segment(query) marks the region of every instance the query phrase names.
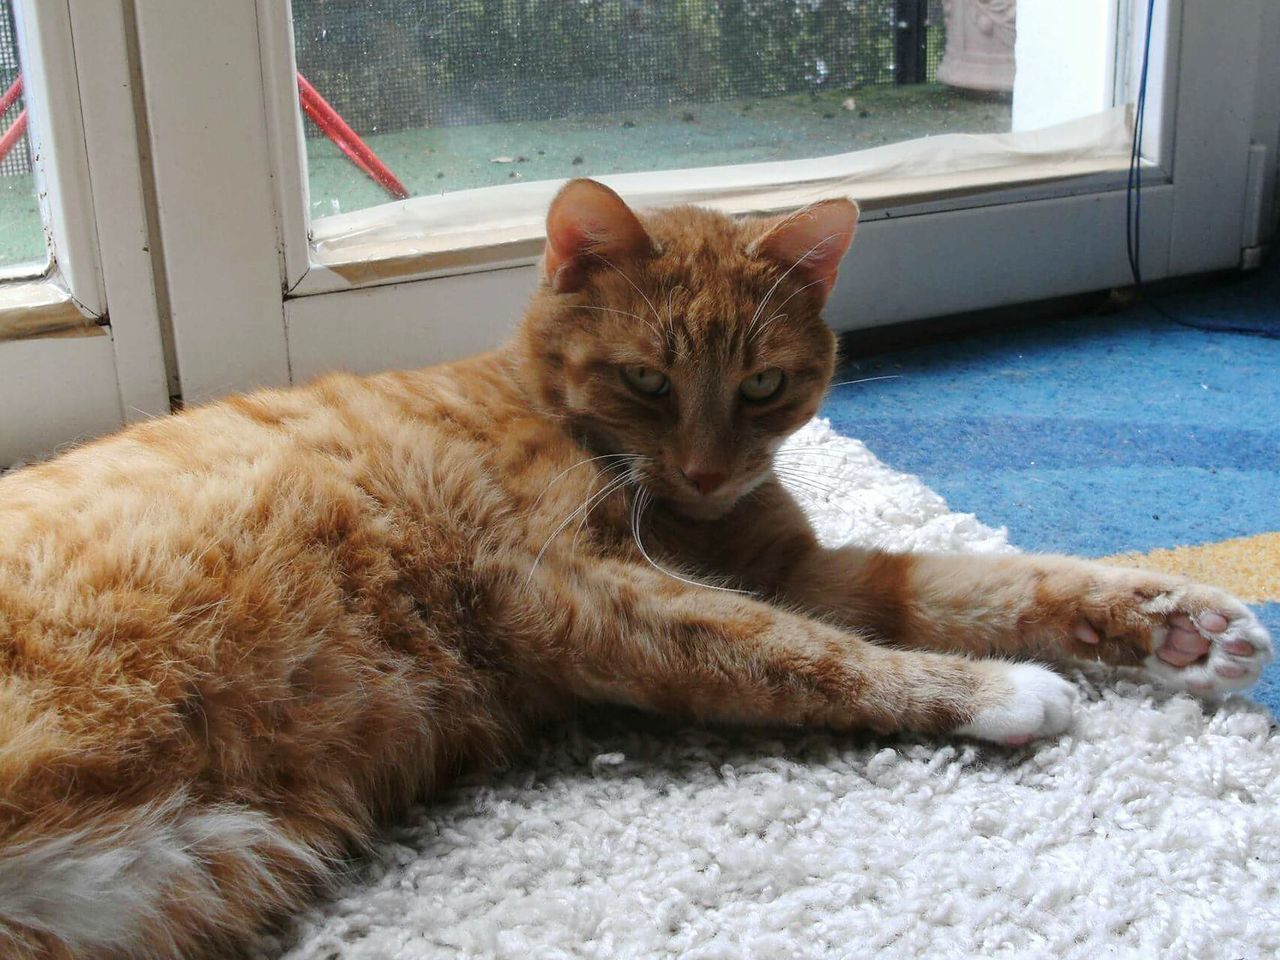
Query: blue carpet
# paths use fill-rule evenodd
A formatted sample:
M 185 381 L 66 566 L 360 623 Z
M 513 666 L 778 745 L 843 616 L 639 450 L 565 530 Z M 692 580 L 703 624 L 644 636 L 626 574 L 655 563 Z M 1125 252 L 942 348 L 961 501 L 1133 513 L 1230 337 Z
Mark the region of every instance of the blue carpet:
M 889 466 L 919 475 L 956 510 L 974 513 L 988 525 L 1008 527 L 1011 541 L 1023 549 L 1095 556 L 1204 543 L 1280 530 L 1280 338 L 1280 261 L 1262 271 L 1118 314 L 1073 318 L 984 332 L 860 360 L 845 367 L 837 381 L 896 374 L 900 378 L 835 387 L 823 412 L 840 432 L 861 439 Z M 1280 664 L 1274 664 L 1253 694 L 1280 714 Z M 1280 601 L 1261 606 L 1261 615 L 1274 634 L 1280 635 Z

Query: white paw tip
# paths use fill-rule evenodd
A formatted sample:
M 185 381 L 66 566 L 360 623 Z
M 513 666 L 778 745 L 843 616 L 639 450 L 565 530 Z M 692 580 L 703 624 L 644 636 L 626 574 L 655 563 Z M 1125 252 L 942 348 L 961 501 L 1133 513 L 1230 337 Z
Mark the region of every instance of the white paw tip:
M 1019 746 L 1036 739 L 1060 734 L 1070 726 L 1077 694 L 1075 687 L 1052 671 L 1033 664 L 1012 664 L 1004 668 L 1004 678 L 1011 688 L 1002 701 L 979 711 L 970 722 L 957 729 L 958 734 L 1015 746 Z

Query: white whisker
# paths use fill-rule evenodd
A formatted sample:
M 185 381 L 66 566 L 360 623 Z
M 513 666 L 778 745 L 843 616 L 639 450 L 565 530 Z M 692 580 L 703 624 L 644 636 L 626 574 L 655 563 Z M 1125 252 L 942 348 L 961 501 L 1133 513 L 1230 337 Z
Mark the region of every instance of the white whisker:
M 659 565 L 651 556 L 643 543 L 639 530 L 643 512 L 652 501 L 652 494 L 647 490 L 641 489 L 632 504 L 631 523 L 634 542 L 644 559 L 656 570 L 673 579 L 686 584 L 713 590 L 744 595 L 750 595 L 748 591 L 705 583 L 681 576 Z
M 847 454 L 832 452 L 813 451 L 787 452 L 775 453 L 772 463 L 776 465 L 827 467 L 848 463 L 850 458 Z
M 758 306 L 753 314 L 748 326 L 745 338 L 750 341 L 757 322 L 762 315 L 765 307 L 778 287 L 792 271 L 809 257 L 817 249 L 835 238 L 839 234 L 832 234 L 819 241 L 800 257 L 778 277 Z
M 559 524 L 540 549 L 531 567 L 525 583 L 530 583 L 541 560 L 552 543 L 567 526 L 584 510 L 590 511 L 606 496 L 630 480 L 630 470 L 612 479 L 602 490 L 590 495 L 583 503 L 573 511 Z
M 782 310 L 792 299 L 801 293 L 810 288 L 824 282 L 825 281 L 820 279 L 806 284 L 800 287 L 787 297 L 782 303 L 778 305 L 778 310 Z
M 613 313 L 638 320 L 642 322 L 650 323 L 646 318 L 631 312 L 609 307 L 590 305 L 579 305 L 573 309 L 592 310 Z
M 780 472 L 805 477 L 817 481 L 839 483 L 839 478 L 833 477 L 825 473 L 816 472 L 804 469 L 807 465 L 822 469 L 826 464 L 815 464 L 809 465 L 798 463 L 774 464 L 774 473 Z
M 614 458 L 631 460 L 638 459 L 637 455 L 621 454 L 605 454 L 581 460 L 558 473 L 544 488 L 534 502 L 533 507 L 537 507 L 545 495 L 555 483 L 572 471 L 586 464 L 601 460 Z
M 623 271 L 602 255 L 593 253 L 592 255 L 608 266 L 626 280 L 631 286 L 644 300 L 653 314 L 658 326 L 653 328 L 655 334 L 660 336 L 661 316 L 654 305 L 652 301 L 636 283 Z
M 582 513 L 575 531 L 570 550 L 571 554 L 576 553 L 578 541 L 590 518 L 595 509 L 594 505 Z M 634 470 L 638 462 L 651 462 L 651 458 L 638 455 L 629 455 L 629 461 L 626 470 L 622 476 L 630 483 L 638 483 L 638 477 Z M 596 505 L 603 501 L 603 496 Z M 613 489 L 617 489 L 616 484 Z M 610 491 L 601 491 L 605 493 Z
M 773 315 L 763 322 L 755 332 L 755 337 L 760 337 L 764 335 L 774 323 L 780 319 L 785 319 L 788 314 L 780 312 Z
M 833 451 L 830 443 L 786 443 L 781 445 L 777 450 L 778 453 L 794 453 L 804 451 L 812 451 L 815 453 L 830 453 L 834 456 L 841 457 L 849 456 L 849 454 Z
M 881 380 L 900 379 L 903 375 L 885 375 L 852 380 L 829 384 L 828 389 L 832 388 L 849 385 L 859 384 Z
M 840 484 L 840 478 L 832 476 L 826 471 L 828 464 L 819 462 L 808 464 L 797 462 L 774 463 L 773 469 L 776 474 L 780 472 L 804 477 L 813 481 L 834 484 Z
M 782 310 L 791 300 L 804 291 L 823 282 L 823 280 L 817 280 L 801 286 L 785 299 L 782 303 L 778 305 L 777 312 L 767 320 L 762 323 L 755 331 L 754 336 L 758 338 L 764 334 L 774 322 L 787 316 Z
M 811 478 L 784 473 L 777 473 L 777 477 L 784 486 L 793 486 L 826 496 L 834 495 L 839 488 L 833 486 L 829 486 Z
M 783 451 L 775 454 L 773 460 L 773 464 L 791 464 L 798 465 L 811 464 L 815 466 L 844 463 L 849 461 L 848 455 L 841 453 L 816 451 L 788 452 Z
M 780 481 L 785 489 L 792 493 L 823 501 L 827 500 L 835 495 L 835 491 L 808 484 L 793 478 L 782 478 Z

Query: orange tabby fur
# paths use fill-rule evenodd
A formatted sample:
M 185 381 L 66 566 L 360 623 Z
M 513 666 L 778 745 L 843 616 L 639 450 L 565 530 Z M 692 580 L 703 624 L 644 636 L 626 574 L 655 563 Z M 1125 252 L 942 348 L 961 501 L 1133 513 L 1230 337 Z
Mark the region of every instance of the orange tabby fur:
M 252 930 L 311 897 L 381 823 L 464 768 L 509 757 L 531 723 L 556 717 L 578 700 L 618 702 L 701 720 L 964 733 L 1013 742 L 1061 730 L 1070 707 L 1064 684 L 1045 669 L 974 657 L 1084 657 L 1189 671 L 1239 634 L 1216 630 L 1215 614 L 1246 628 L 1251 669 L 1270 654 L 1244 607 L 1212 588 L 1060 558 L 908 556 L 822 547 L 769 468 L 780 440 L 815 414 L 834 365 L 834 340 L 819 313 L 854 229 L 856 207 L 834 200 L 783 219 L 738 221 L 688 207 L 635 216 L 605 187 L 575 180 L 552 206 L 545 274 L 514 342 L 494 354 L 426 370 L 363 377 L 335 374 L 295 389 L 260 391 L 136 426 L 0 480 L 0 952 L 7 957 L 197 957 L 235 950 Z M 749 404 L 740 393 L 744 379 L 777 369 L 786 377 L 776 398 Z M 646 396 L 618 374 L 622 370 L 666 377 L 666 393 Z

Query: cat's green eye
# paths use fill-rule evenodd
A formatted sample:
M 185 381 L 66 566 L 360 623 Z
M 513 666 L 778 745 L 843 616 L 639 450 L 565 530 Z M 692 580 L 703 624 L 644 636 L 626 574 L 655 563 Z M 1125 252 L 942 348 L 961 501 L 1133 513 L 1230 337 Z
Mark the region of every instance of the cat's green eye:
M 626 366 L 621 368 L 623 378 L 631 387 L 643 394 L 656 397 L 666 394 L 670 388 L 669 378 L 664 374 L 654 369 L 641 366 Z
M 740 392 L 743 398 L 752 402 L 761 402 L 771 399 L 779 393 L 784 383 L 785 377 L 782 371 L 777 368 L 770 368 L 748 377 L 740 384 Z

